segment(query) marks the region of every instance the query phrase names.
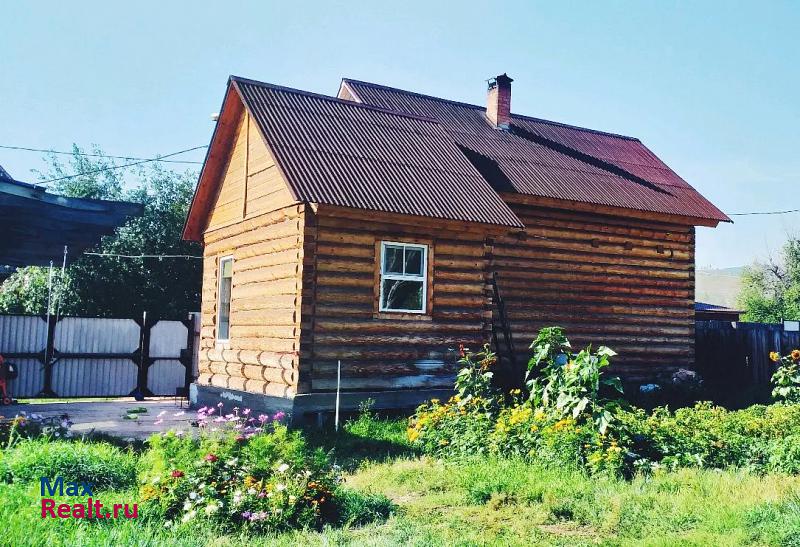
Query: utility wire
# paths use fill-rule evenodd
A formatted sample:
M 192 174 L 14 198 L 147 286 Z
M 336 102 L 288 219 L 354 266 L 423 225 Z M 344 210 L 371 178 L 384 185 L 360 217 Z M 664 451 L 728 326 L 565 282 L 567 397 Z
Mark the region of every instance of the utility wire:
M 152 254 L 132 255 L 105 253 L 98 253 L 86 252 L 82 254 L 93 256 L 124 258 L 131 259 L 156 258 L 160 259 L 165 258 L 174 258 L 197 259 L 202 259 L 202 256 L 186 255 L 156 255 Z
M 157 162 L 163 159 L 203 148 L 207 148 L 207 145 L 203 145 L 168 154 L 158 157 L 125 164 L 106 167 L 72 175 L 46 180 L 35 183 L 33 184 L 45 185 L 54 182 L 107 171 L 112 170 L 125 168 L 150 162 Z
M 739 216 L 762 215 L 779 215 L 783 214 L 796 213 L 800 212 L 800 209 L 794 209 L 792 210 L 773 211 L 753 212 L 731 213 L 727 214 L 730 216 Z
M 145 160 L 146 158 L 127 156 L 120 156 L 94 153 L 72 152 L 58 151 L 50 149 L 40 149 L 16 146 L 0 145 L 0 148 L 4 149 L 55 154 L 66 155 L 75 155 L 91 157 L 97 157 L 114 159 L 133 160 Z M 202 164 L 203 162 L 198 161 L 180 160 L 164 160 L 164 163 L 193 164 Z

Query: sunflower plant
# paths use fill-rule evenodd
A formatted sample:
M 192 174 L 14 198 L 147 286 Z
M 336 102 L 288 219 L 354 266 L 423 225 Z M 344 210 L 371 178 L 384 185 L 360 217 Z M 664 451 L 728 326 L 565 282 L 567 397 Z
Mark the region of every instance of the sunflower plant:
M 773 398 L 779 401 L 794 403 L 800 402 L 800 349 L 794 349 L 789 355 L 782 356 L 777 352 L 770 352 L 770 359 L 779 365 L 771 380 L 774 387 L 772 394 Z
M 622 395 L 622 386 L 619 377 L 605 377 L 602 370 L 609 366 L 610 360 L 616 353 L 608 347 L 601 346 L 593 353 L 591 346 L 577 353 L 570 352 L 571 346 L 560 327 L 552 327 L 542 330 L 532 345 L 533 356 L 529 363 L 529 380 L 527 384 L 530 391 L 531 400 L 535 406 L 552 409 L 562 418 L 569 417 L 576 420 L 586 417 L 592 420 L 600 433 L 604 434 L 613 420 L 613 402 L 602 397 L 601 391 L 608 387 Z

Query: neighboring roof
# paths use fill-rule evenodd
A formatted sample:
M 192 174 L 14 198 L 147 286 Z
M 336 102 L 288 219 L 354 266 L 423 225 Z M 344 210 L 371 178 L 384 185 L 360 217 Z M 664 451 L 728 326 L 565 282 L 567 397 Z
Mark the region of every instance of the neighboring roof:
M 712 224 L 730 219 L 676 174 L 637 139 L 514 114 L 509 131 L 496 130 L 487 123 L 484 107 L 452 101 L 352 79 L 343 79 L 342 93 L 361 103 L 434 119 L 440 122 L 454 141 L 472 153 L 471 158 L 498 191 L 509 191 L 536 196 L 688 217 Z
M 68 260 L 74 259 L 87 248 L 97 244 L 103 235 L 110 234 L 131 217 L 141 215 L 144 208 L 140 204 L 92 199 L 70 198 L 46 192 L 44 188 L 14 180 L 0 166 L 0 227 L 3 235 L 0 239 L 0 265 L 16 266 L 47 265 L 52 261 L 59 265 L 63 259 L 64 245 L 68 246 Z
M 724 306 L 711 304 L 697 301 L 695 304 L 695 311 L 714 311 L 736 313 L 744 313 L 743 311 L 730 308 Z

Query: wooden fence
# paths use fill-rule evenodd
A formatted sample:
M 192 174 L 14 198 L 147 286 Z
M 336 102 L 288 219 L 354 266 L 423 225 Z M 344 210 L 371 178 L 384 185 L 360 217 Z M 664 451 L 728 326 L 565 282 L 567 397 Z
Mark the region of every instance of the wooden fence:
M 776 351 L 783 355 L 800 346 L 800 332 L 786 332 L 782 324 L 777 324 L 713 321 L 697 321 L 695 332 L 695 357 L 697 370 L 704 378 L 710 397 L 717 402 L 730 406 L 742 406 L 757 402 L 768 402 L 771 390 L 770 379 L 777 367 L 769 358 L 769 352 Z

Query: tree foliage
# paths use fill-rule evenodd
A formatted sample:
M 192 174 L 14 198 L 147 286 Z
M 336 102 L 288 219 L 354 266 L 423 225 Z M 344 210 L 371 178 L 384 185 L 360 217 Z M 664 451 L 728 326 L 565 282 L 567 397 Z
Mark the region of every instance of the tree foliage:
M 765 263 L 756 263 L 744 270 L 742 287 L 738 302 L 745 313 L 743 320 L 748 321 L 774 323 L 784 319 L 800 320 L 800 237 L 790 237 L 778 258 L 771 258 Z
M 80 155 L 81 149 L 74 145 L 74 154 L 65 165 L 56 155 L 49 156 L 47 170 L 38 173 L 41 180 L 57 179 L 79 173 L 85 175 L 53 182 L 49 187 L 51 191 L 65 196 L 132 201 L 144 204 L 144 215 L 130 220 L 112 235 L 105 237 L 91 252 L 128 255 L 201 255 L 199 245 L 181 241 L 181 233 L 193 192 L 196 174 L 191 171 L 180 173 L 168 169 L 158 163 L 139 166 L 133 171 L 135 184 L 126 184 L 122 169 L 107 169 L 115 166 L 114 161 L 104 157 L 96 158 Z M 60 262 L 55 265 L 53 301 L 57 301 L 61 315 L 137 317 L 145 311 L 158 317 L 177 317 L 199 309 L 202 260 L 194 258 L 120 258 L 84 255 L 68 265 L 63 280 L 60 276 Z M 0 288 L 0 313 L 46 313 L 48 297 L 48 268 L 29 267 L 20 269 L 6 280 Z M 95 146 L 94 153 L 103 154 Z

